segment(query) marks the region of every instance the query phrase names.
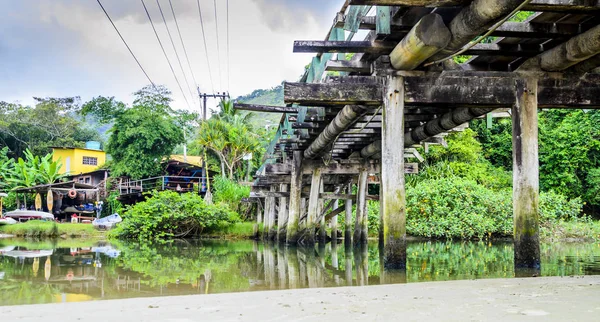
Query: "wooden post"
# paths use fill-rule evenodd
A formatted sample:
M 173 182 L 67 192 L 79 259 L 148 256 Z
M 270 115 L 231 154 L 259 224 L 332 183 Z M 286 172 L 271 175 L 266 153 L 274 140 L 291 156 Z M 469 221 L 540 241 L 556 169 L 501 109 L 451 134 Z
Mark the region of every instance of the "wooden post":
M 354 232 L 354 244 L 355 246 L 363 244 L 367 242 L 368 231 L 367 222 L 367 204 L 366 200 L 368 181 L 367 183 L 368 172 L 366 168 L 360 169 L 358 178 L 357 195 L 356 214 Z
M 392 269 L 406 269 L 406 207 L 405 192 L 404 161 L 404 78 L 391 76 L 387 79 L 387 91 L 384 99 L 382 133 L 382 151 L 381 174 L 382 194 L 383 230 L 384 256 L 384 267 Z
M 327 238 L 326 225 L 325 215 L 324 215 L 320 217 L 320 218 L 318 234 L 318 239 L 319 243 L 324 245 L 324 242 L 325 244 Z M 318 211 L 317 215 L 319 216 L 324 210 L 324 203 L 323 199 L 319 199 L 318 204 Z M 323 180 L 321 180 L 320 185 L 320 190 L 319 188 L 320 193 L 324 192 L 324 185 Z
M 305 234 L 304 243 L 307 245 L 311 245 L 315 243 L 315 235 L 316 221 L 317 217 L 320 213 L 319 206 L 319 194 L 321 190 L 322 179 L 321 176 L 321 168 L 315 168 L 312 175 L 311 186 L 309 198 L 308 203 L 308 212 L 305 229 Z
M 286 197 L 280 197 L 279 200 L 279 206 L 278 221 L 277 228 L 278 226 L 277 235 L 277 240 L 280 242 L 285 242 L 286 238 L 286 230 L 287 232 L 286 226 L 288 219 L 288 201 Z M 280 192 L 288 192 L 288 184 L 280 184 Z
M 332 244 L 336 244 L 338 236 L 337 232 L 338 226 L 338 219 L 337 215 L 336 215 L 331 218 L 330 226 L 331 230 L 331 238 Z M 335 200 L 333 203 L 332 209 L 338 209 L 339 205 L 339 200 Z M 340 187 L 336 188 L 335 193 L 340 193 Z
M 512 109 L 513 153 L 513 201 L 514 223 L 514 246 L 515 268 L 540 268 L 539 222 L 539 170 L 538 147 L 537 86 L 537 79 L 528 77 L 516 80 L 516 102 Z
M 262 220 L 263 209 L 261 209 L 261 199 L 259 199 L 257 206 L 256 224 L 255 224 L 253 229 L 255 238 L 258 239 L 260 234 L 259 229 L 260 231 L 260 224 L 262 223 L 263 219 Z M 264 200 L 263 202 L 262 204 L 264 204 Z
M 346 200 L 345 201 L 345 231 L 344 236 L 346 248 L 348 248 L 352 243 L 352 207 L 353 209 L 352 203 L 352 199 L 348 199 Z M 347 194 L 351 194 L 352 192 L 352 182 L 350 182 L 347 187 Z
M 266 197 L 264 218 L 265 224 L 263 231 L 264 236 L 263 237 L 269 240 L 275 239 L 276 234 L 275 225 L 275 209 L 276 211 L 275 197 Z M 275 185 L 270 186 L 270 192 L 276 192 L 277 189 Z
M 302 158 L 303 156 L 302 151 L 294 151 L 293 156 L 290 187 L 289 208 L 288 215 L 287 230 L 286 235 L 288 244 L 293 244 L 297 243 L 299 236 L 299 220 L 301 212 L 301 200 L 302 178 Z

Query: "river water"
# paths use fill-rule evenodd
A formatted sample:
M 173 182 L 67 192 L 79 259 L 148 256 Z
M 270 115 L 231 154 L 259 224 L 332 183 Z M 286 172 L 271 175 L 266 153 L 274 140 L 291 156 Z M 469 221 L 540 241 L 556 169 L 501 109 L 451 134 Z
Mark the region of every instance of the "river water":
M 381 263 L 377 243 L 370 243 L 368 248 L 355 251 L 344 249 L 343 244 L 307 249 L 287 248 L 250 241 L 179 241 L 164 245 L 142 246 L 138 244 L 76 241 L 69 240 L 49 241 L 29 241 L 14 239 L 0 239 L 0 305 L 15 305 L 145 297 L 256 291 L 294 288 L 352 286 L 449 280 L 514 277 L 512 242 L 455 242 L 449 241 L 409 242 L 407 250 L 407 269 L 403 271 L 385 271 Z M 600 275 L 600 244 L 556 243 L 542 245 L 541 276 Z

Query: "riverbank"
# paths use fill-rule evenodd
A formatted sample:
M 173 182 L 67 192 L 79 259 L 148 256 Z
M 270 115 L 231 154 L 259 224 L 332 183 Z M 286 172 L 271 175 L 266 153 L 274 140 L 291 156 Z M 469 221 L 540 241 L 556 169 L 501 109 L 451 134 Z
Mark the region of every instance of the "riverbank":
M 146 298 L 75 303 L 0 307 L 0 314 L 4 319 L 23 321 L 57 320 L 66 321 L 176 321 L 225 321 L 290 320 L 315 321 L 329 320 L 392 321 L 401 316 L 408 320 L 431 321 L 435 320 L 454 321 L 484 320 L 489 321 L 529 321 L 533 319 L 547 321 L 596 321 L 600 312 L 597 296 L 600 292 L 600 276 L 579 277 L 553 277 L 518 279 L 495 279 L 401 284 L 376 286 L 305 289 L 243 293 Z
M 106 236 L 106 231 L 100 231 L 96 229 L 90 224 L 82 224 L 62 223 L 46 222 L 35 220 L 12 225 L 0 226 L 0 235 L 10 235 L 14 237 L 31 238 L 101 238 Z

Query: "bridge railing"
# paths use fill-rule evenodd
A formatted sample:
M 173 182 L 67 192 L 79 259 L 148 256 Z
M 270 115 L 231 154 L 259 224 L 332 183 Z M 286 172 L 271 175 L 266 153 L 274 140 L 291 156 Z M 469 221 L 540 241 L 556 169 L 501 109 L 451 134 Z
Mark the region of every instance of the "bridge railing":
M 128 195 L 142 193 L 152 191 L 160 191 L 169 190 L 179 192 L 195 192 L 200 193 L 206 191 L 206 181 L 204 177 L 165 176 L 161 176 L 159 177 L 155 177 L 138 180 L 122 180 L 118 185 L 118 190 L 120 195 Z

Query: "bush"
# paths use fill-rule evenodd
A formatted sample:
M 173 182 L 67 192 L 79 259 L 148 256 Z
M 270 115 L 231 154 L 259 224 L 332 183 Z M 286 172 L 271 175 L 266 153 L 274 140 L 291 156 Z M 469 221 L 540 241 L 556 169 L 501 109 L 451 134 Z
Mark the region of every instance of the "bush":
M 218 176 L 214 178 L 213 185 L 214 192 L 213 199 L 215 203 L 220 203 L 225 204 L 232 210 L 240 214 L 246 213 L 250 204 L 242 203 L 242 198 L 249 197 L 250 191 L 250 187 L 241 185 L 227 178 Z
M 232 224 L 240 221 L 239 216 L 224 205 L 207 205 L 199 195 L 189 193 L 181 194 L 171 191 L 154 192 L 147 200 L 126 208 L 123 221 L 111 234 L 116 237 L 127 239 L 137 239 L 141 241 L 174 238 L 183 238 L 196 236 L 216 230 L 223 229 Z
M 566 196 L 556 193 L 553 190 L 548 192 L 542 192 L 540 195 L 540 221 L 542 225 L 560 220 L 566 221 L 577 220 L 582 213 L 583 205 L 581 198 L 576 198 L 569 200 Z
M 492 235 L 509 236 L 512 232 L 512 203 L 510 190 L 495 191 L 478 184 L 474 181 L 455 177 L 432 180 L 424 180 L 407 191 L 407 233 L 411 235 L 443 238 L 481 238 Z

